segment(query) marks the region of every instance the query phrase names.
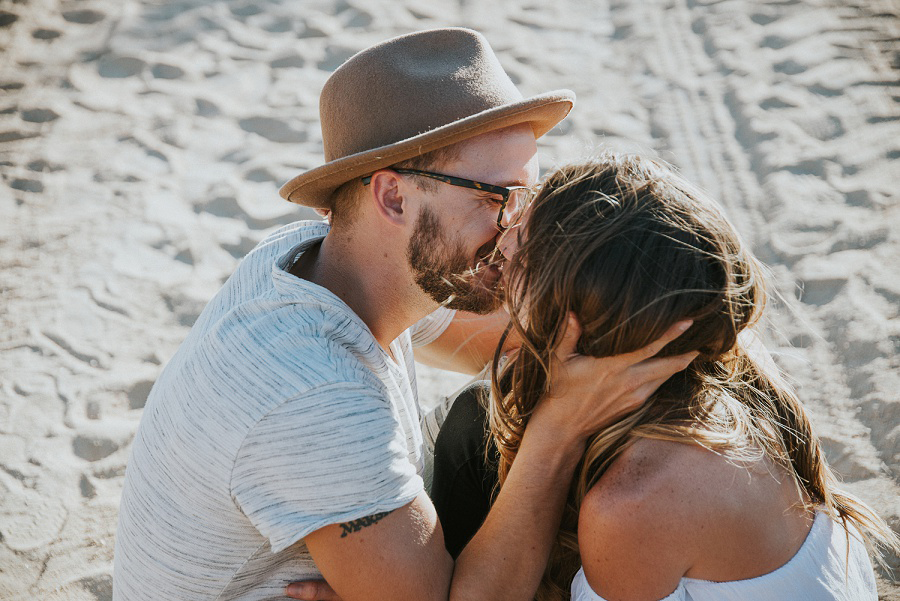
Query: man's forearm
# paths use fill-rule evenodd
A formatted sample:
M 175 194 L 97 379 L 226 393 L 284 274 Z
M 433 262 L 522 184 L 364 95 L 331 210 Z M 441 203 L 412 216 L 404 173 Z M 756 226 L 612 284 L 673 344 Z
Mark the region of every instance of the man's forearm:
M 492 359 L 501 337 L 509 321 L 509 315 L 502 309 L 488 315 L 477 315 L 459 311 L 446 329 L 437 340 L 426 346 L 416 349 L 416 360 L 431 366 L 472 375 L 479 373 Z M 504 343 L 504 352 L 519 345 L 516 336 L 511 336 Z

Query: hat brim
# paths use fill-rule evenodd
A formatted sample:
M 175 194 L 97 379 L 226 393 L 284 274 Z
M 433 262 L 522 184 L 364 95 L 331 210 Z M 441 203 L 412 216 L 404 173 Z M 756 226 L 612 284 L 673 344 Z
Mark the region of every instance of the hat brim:
M 296 176 L 282 186 L 279 192 L 283 198 L 297 204 L 314 208 L 329 209 L 331 196 L 335 189 L 347 182 L 397 163 L 451 144 L 491 131 L 525 123 L 531 123 L 536 138 L 541 137 L 567 116 L 574 104 L 575 94 L 569 90 L 557 90 L 484 111 L 392 144 L 340 158 Z

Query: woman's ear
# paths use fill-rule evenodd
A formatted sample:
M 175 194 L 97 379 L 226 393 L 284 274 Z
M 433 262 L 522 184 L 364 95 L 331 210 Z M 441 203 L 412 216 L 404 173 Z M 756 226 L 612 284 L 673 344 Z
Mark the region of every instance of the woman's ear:
M 396 172 L 386 169 L 375 172 L 371 177 L 370 186 L 370 199 L 373 203 L 377 214 L 394 225 L 403 226 L 409 221 L 410 213 L 407 199 L 404 194 L 405 182 Z

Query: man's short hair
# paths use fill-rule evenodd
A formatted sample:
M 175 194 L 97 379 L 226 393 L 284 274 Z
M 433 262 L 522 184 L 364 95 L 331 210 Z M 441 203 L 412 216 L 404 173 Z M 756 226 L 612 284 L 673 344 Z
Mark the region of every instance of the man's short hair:
M 332 204 L 331 223 L 345 225 L 352 223 L 355 218 L 363 192 L 365 188 L 358 177 L 337 188 L 332 195 Z M 429 170 L 437 168 L 448 162 L 455 160 L 460 156 L 462 148 L 467 141 L 463 140 L 454 144 L 442 147 L 395 164 L 388 168 L 402 168 L 424 170 Z M 411 176 L 416 178 L 418 186 L 426 192 L 433 193 L 441 183 L 439 181 L 424 177 Z

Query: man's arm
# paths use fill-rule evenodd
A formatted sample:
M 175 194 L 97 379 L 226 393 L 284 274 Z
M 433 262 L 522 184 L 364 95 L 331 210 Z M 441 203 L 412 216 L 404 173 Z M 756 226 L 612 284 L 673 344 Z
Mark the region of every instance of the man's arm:
M 351 524 L 337 524 L 325 527 L 306 537 L 306 544 L 325 579 L 343 601 L 382 599 L 418 601 L 431 600 L 523 600 L 532 599 L 545 566 L 551 545 L 557 531 L 570 479 L 584 445 L 574 436 L 563 442 L 544 428 L 526 434 L 515 463 L 484 525 L 459 557 L 455 571 L 452 560 L 444 547 L 443 537 L 433 505 L 424 493 L 409 504 L 361 528 Z
M 337 524 L 322 528 L 306 537 L 307 546 L 326 580 L 344 601 L 358 601 L 387 598 L 403 600 L 531 600 L 542 575 L 558 527 L 573 471 L 581 457 L 587 436 L 641 404 L 666 378 L 684 368 L 696 354 L 662 359 L 649 359 L 684 330 L 675 326 L 660 340 L 630 355 L 597 359 L 573 354 L 580 328 L 573 322 L 553 366 L 553 388 L 533 414 L 512 468 L 485 523 L 459 557 L 455 568 L 444 547 L 442 533 L 430 500 L 423 493 L 411 503 L 378 519 L 370 518 L 360 527 Z
M 509 316 L 505 309 L 501 309 L 496 312 L 486 315 L 479 315 L 458 311 L 453 319 L 441 335 L 429 345 L 415 348 L 415 357 L 417 361 L 433 367 L 473 375 L 479 373 L 492 359 L 502 334 L 509 322 Z M 518 346 L 515 336 L 511 336 L 504 342 L 504 352 Z
M 446 600 L 454 564 L 443 544 L 443 537 L 433 505 L 423 491 L 414 501 L 381 517 L 375 516 L 353 523 L 328 525 L 305 537 L 306 544 L 324 578 L 344 601 L 383 599 L 402 600 Z

